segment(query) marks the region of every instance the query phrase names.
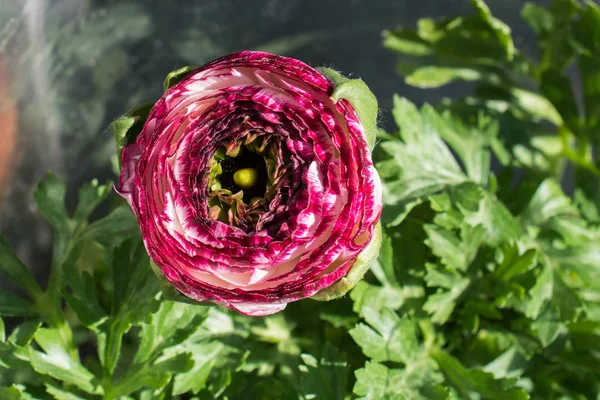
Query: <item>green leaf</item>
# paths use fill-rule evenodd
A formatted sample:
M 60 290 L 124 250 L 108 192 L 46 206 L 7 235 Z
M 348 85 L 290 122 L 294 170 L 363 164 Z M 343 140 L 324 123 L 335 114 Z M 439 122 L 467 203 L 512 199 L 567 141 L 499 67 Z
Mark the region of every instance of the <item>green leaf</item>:
M 85 398 L 78 396 L 74 394 L 69 391 L 61 389 L 55 386 L 49 385 L 51 384 L 46 384 L 46 390 L 49 394 L 53 396 L 54 399 L 59 400 L 85 400 Z
M 528 361 L 519 351 L 516 346 L 510 348 L 486 365 L 483 370 L 492 374 L 496 379 L 520 377 L 525 371 L 528 365 Z
M 200 66 L 197 65 L 193 66 L 185 66 L 173 71 L 168 73 L 163 84 L 163 88 L 165 92 L 170 88 L 182 80 L 191 72 L 200 68 Z
M 446 377 L 447 381 L 461 393 L 461 398 L 471 398 L 470 394 L 474 392 L 478 393 L 485 398 L 502 400 L 506 399 L 523 400 L 529 399 L 529 395 L 524 390 L 514 386 L 516 379 L 497 379 L 490 373 L 477 369 L 470 370 L 466 368 L 455 358 L 443 351 L 438 349 L 434 349 L 431 354 Z
M 463 294 L 470 284 L 470 280 L 457 274 L 442 274 L 429 267 L 426 279 L 428 285 L 446 287 L 450 290 L 447 291 L 439 290 L 434 294 L 430 295 L 423 306 L 424 310 L 432 315 L 431 321 L 438 324 L 442 324 L 448 321 L 456 306 L 458 300 Z
M 438 385 L 439 379 L 437 375 L 432 373 L 428 364 L 427 359 L 423 359 L 412 365 L 406 369 L 390 369 L 384 365 L 376 362 L 367 361 L 364 368 L 359 369 L 355 371 L 356 381 L 352 392 L 364 400 L 395 399 L 430 400 L 441 400 L 449 398 L 447 391 L 442 388 Z
M 354 302 L 354 311 L 364 316 L 364 310 L 370 309 L 379 310 L 385 307 L 392 309 L 399 309 L 404 303 L 406 298 L 413 294 L 413 297 L 419 297 L 423 295 L 422 290 L 415 294 L 410 293 L 410 289 L 405 291 L 399 288 L 390 286 L 377 286 L 369 284 L 362 280 L 350 293 L 350 297 Z
M 499 131 L 499 127 L 498 122 L 481 114 L 477 118 L 477 125 L 468 125 L 457 119 L 448 113 L 444 113 L 439 119 L 438 128 L 438 133 L 443 140 L 448 143 L 461 159 L 465 167 L 467 174 L 471 180 L 484 186 L 488 185 L 488 180 L 490 173 L 491 154 L 490 147 L 492 142 L 496 137 Z
M 548 178 L 541 183 L 531 199 L 528 206 L 521 216 L 524 225 L 534 225 L 538 226 L 553 218 L 560 216 L 578 216 L 578 211 L 571 201 L 563 192 L 559 184 L 555 180 Z
M 68 244 L 73 232 L 74 224 L 70 219 L 65 208 L 65 195 L 66 191 L 65 184 L 61 182 L 52 174 L 49 174 L 39 182 L 34 193 L 34 197 L 40 211 L 52 226 L 54 230 L 54 243 L 53 260 L 60 260 L 65 256 Z
M 569 78 L 562 74 L 561 72 L 551 68 L 547 68 L 543 73 L 540 79 L 540 89 L 545 96 L 556 108 L 567 125 L 573 132 L 577 134 L 580 126 L 579 115 L 579 111 L 574 93 Z
M 359 118 L 365 130 L 367 141 L 371 149 L 374 147 L 377 133 L 377 124 L 378 108 L 377 99 L 364 82 L 360 79 L 350 79 L 329 68 L 317 68 L 317 70 L 325 76 L 334 86 L 334 90 L 331 96 L 332 100 L 337 103 L 339 99 L 347 100 L 352 106 Z
M 485 79 L 497 80 L 497 77 L 488 77 L 486 73 L 475 68 L 448 66 L 422 65 L 410 63 L 400 63 L 397 67 L 398 72 L 405 77 L 405 82 L 409 85 L 425 89 L 437 88 L 459 80 L 470 82 L 471 81 L 477 81 Z
M 34 297 L 38 296 L 42 291 L 29 270 L 17 257 L 8 241 L 2 237 L 0 237 L 0 273 L 16 284 L 24 288 L 28 293 Z
M 0 398 L 4 400 L 18 400 L 23 399 L 22 394 L 22 393 L 18 388 L 13 385 L 14 386 L 6 387 L 0 387 Z
M 39 312 L 34 304 L 15 294 L 6 290 L 0 291 L 0 316 L 5 316 L 26 317 L 37 316 Z
M 388 30 L 383 32 L 384 39 L 383 44 L 385 48 L 404 54 L 416 56 L 424 56 L 431 55 L 433 52 L 431 45 L 425 40 L 420 37 L 416 32 L 407 29 L 400 28 L 393 30 Z
M 134 359 L 134 363 L 141 363 L 151 359 L 166 348 L 185 344 L 185 342 L 193 332 L 202 340 L 206 339 L 212 335 L 211 333 L 206 333 L 206 324 L 199 325 L 207 316 L 215 316 L 210 313 L 211 309 L 207 307 L 200 307 L 169 301 L 162 301 L 158 312 L 154 313 L 151 320 L 141 324 L 142 328 L 140 332 L 140 336 L 141 342 Z M 219 322 L 222 328 L 233 323 L 228 317 Z M 212 320 L 208 318 L 205 322 L 207 323 Z M 217 313 L 220 318 L 224 314 Z M 234 329 L 230 325 L 229 328 Z
M 79 225 L 85 223 L 94 210 L 105 200 L 112 191 L 113 183 L 109 182 L 103 185 L 99 185 L 97 179 L 93 179 L 92 181 L 85 185 L 79 190 L 79 194 L 77 206 L 73 216 L 74 221 Z
M 579 7 L 578 3 L 574 0 L 554 0 L 547 9 L 531 3 L 527 3 L 522 11 L 522 16 L 531 26 L 538 35 L 539 46 L 542 50 L 541 69 L 553 68 L 559 71 L 563 71 L 572 61 L 575 55 L 576 47 L 573 38 L 573 32 L 571 23 L 574 15 Z
M 500 279 L 508 281 L 515 277 L 523 274 L 529 271 L 535 267 L 538 261 L 538 251 L 534 249 L 528 249 L 522 253 L 520 253 L 518 247 L 511 245 L 502 249 L 502 260 L 500 264 L 493 273 Z
M 440 227 L 436 225 L 425 225 L 424 228 L 428 238 L 424 243 L 432 249 L 433 254 L 440 258 L 441 262 L 453 269 L 464 271 L 466 270 L 477 252 L 479 243 L 474 246 L 467 242 L 462 240 L 451 231 Z
M 382 242 L 378 257 L 373 264 L 371 270 L 382 285 L 400 286 L 396 276 L 394 257 L 394 250 L 392 241 L 389 236 L 383 235 Z
M 540 313 L 536 320 L 531 323 L 531 328 L 539 340 L 543 347 L 547 347 L 555 341 L 561 333 L 566 331 L 566 326 L 559 320 L 558 313 L 553 307 L 546 307 L 544 311 Z
M 299 366 L 301 373 L 300 383 L 301 393 L 304 398 L 309 399 L 313 398 L 320 399 L 345 400 L 346 396 L 346 388 L 348 379 L 349 369 L 345 355 L 333 346 L 327 344 L 322 357 L 318 360 L 313 356 L 309 354 L 301 354 L 303 364 Z
M 188 354 L 179 354 L 174 357 L 157 362 L 153 364 L 146 364 L 139 368 L 135 369 L 130 369 L 126 375 L 117 382 L 109 394 L 114 398 L 116 398 L 130 394 L 142 388 L 147 387 L 157 390 L 164 388 L 169 382 L 173 374 L 181 373 L 190 370 L 193 366 L 193 362 Z
M 84 325 L 93 330 L 107 318 L 107 314 L 101 305 L 97 296 L 94 278 L 88 271 L 78 271 L 73 263 L 67 263 L 64 268 L 66 277 L 67 284 L 70 288 L 70 291 L 65 291 L 63 294 L 69 305 L 77 315 L 79 319 Z M 94 247 L 95 252 L 100 250 L 96 247 Z
M 116 143 L 119 167 L 121 166 L 122 160 L 121 155 L 124 148 L 129 145 L 134 143 L 137 137 L 141 132 L 152 107 L 153 107 L 154 103 L 145 103 L 134 108 L 108 125 L 111 132 Z
M 533 319 L 538 318 L 546 303 L 550 301 L 563 321 L 573 321 L 582 309 L 582 304 L 580 299 L 571 287 L 567 286 L 558 271 L 547 265 L 538 278 L 535 284 L 529 292 L 531 299 L 527 309 L 527 316 Z
M 106 333 L 106 339 L 102 361 L 107 370 L 112 373 L 119 359 L 123 335 L 128 332 L 132 325 L 148 320 L 159 308 L 159 304 L 157 297 L 160 288 L 158 281 L 154 276 L 142 242 L 138 240 L 128 239 L 114 251 L 112 266 L 111 270 L 113 291 L 110 317 L 106 322 L 103 328 Z
M 506 57 L 508 60 L 512 60 L 515 54 L 515 47 L 511 35 L 511 31 L 510 27 L 500 20 L 493 17 L 489 8 L 483 0 L 471 0 L 471 2 L 475 8 L 479 16 L 489 27 L 503 46 L 506 52 Z
M 552 29 L 553 23 L 554 22 L 551 14 L 548 10 L 543 7 L 533 3 L 528 2 L 524 6 L 521 11 L 521 15 L 538 35 L 548 32 Z
M 511 104 L 529 114 L 534 118 L 548 121 L 559 127 L 563 125 L 563 119 L 552 103 L 545 97 L 537 93 L 524 89 L 513 87 L 508 90 L 511 97 Z
M 371 327 L 361 323 L 349 332 L 352 337 L 359 345 L 367 356 L 377 361 L 390 361 L 401 362 L 408 364 L 422 357 L 422 353 L 419 347 L 416 335 L 413 321 L 408 318 L 399 318 L 397 314 L 389 309 L 385 308 L 379 312 L 375 310 L 368 310 L 364 312 L 364 317 L 366 321 Z
M 60 333 L 55 329 L 42 328 L 37 331 L 35 335 L 35 340 L 43 350 L 44 352 L 37 351 L 32 348 L 29 348 L 31 364 L 36 372 L 43 375 L 47 375 L 59 380 L 72 384 L 84 391 L 91 394 L 99 394 L 98 389 L 94 381 L 95 376 L 82 365 L 73 359 L 63 345 L 63 343 Z
M 126 238 L 139 233 L 139 226 L 137 220 L 128 206 L 122 205 L 116 208 L 109 214 L 105 217 L 96 221 L 88 226 L 79 238 L 80 241 L 95 241 L 108 248 L 111 248 L 123 242 Z
M 31 341 L 34 337 L 35 333 L 38 331 L 42 324 L 40 321 L 34 320 L 27 320 L 16 327 L 12 332 L 8 339 L 8 341 L 16 346 L 23 347 L 27 346 Z
M 468 180 L 448 148 L 439 136 L 440 118 L 431 106 L 424 106 L 421 112 L 408 100 L 395 96 L 393 114 L 400 129 L 401 140 L 382 142 L 381 147 L 391 158 L 376 164 L 384 182 L 384 203 L 391 205 L 406 202 L 435 193 L 448 186 L 457 185 Z
M 175 381 L 173 394 L 178 395 L 190 392 L 196 394 L 207 387 L 207 383 L 210 374 L 218 363 L 220 362 L 219 357 L 222 357 L 225 350 L 225 345 L 216 341 L 205 343 L 198 343 L 192 344 L 186 347 L 190 354 L 193 361 L 193 368 L 186 372 L 178 373 L 175 377 Z
M 497 246 L 504 243 L 517 240 L 521 234 L 521 228 L 518 221 L 510 212 L 503 203 L 498 200 L 495 196 L 485 190 L 480 186 L 471 183 L 467 183 L 457 186 L 450 190 L 450 195 L 453 202 L 463 215 L 464 221 L 470 226 L 474 228 L 480 226 L 485 230 L 484 241 L 493 246 Z

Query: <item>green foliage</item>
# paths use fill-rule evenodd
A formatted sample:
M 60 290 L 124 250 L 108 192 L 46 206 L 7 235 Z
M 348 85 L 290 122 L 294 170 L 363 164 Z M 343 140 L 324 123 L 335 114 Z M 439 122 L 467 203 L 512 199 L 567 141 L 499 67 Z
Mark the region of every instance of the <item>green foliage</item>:
M 38 283 L 5 240 L 0 238 L 0 274 L 17 288 L 0 292 L 0 399 L 307 399 L 598 399 L 600 390 L 600 193 L 598 189 L 598 75 L 600 38 L 600 10 L 592 1 L 553 0 L 548 8 L 526 3 L 521 13 L 539 38 L 540 61 L 529 60 L 516 46 L 508 26 L 493 16 L 483 0 L 472 0 L 473 14 L 440 20 L 420 19 L 415 30 L 400 28 L 385 33 L 384 46 L 400 55 L 398 70 L 411 85 L 430 88 L 456 81 L 471 81 L 475 90 L 465 98 L 419 107 L 396 95 L 391 113 L 398 127 L 390 132 L 377 131 L 379 142 L 373 152 L 384 189 L 381 248 L 367 275 L 345 297 L 329 302 L 306 300 L 290 304 L 284 312 L 264 318 L 245 317 L 216 306 L 200 306 L 178 302 L 178 294 L 156 278 L 142 242 L 136 220 L 127 206 L 114 198 L 112 211 L 100 219 L 91 219 L 98 207 L 112 197 L 112 185 L 92 182 L 82 188 L 72 213 L 65 205 L 65 185 L 50 174 L 34 190 L 38 208 L 54 229 L 54 251 L 47 285 Z M 324 70 L 336 84 L 335 98 L 347 98 L 375 131 L 374 99 L 365 94 L 362 81 L 342 81 L 334 71 Z M 132 142 L 143 124 L 147 107 L 116 121 L 111 128 L 120 147 Z M 574 170 L 574 191 L 562 189 L 569 170 Z M 582 79 L 573 82 L 564 71 L 576 67 Z M 166 85 L 173 85 L 187 70 L 172 73 Z

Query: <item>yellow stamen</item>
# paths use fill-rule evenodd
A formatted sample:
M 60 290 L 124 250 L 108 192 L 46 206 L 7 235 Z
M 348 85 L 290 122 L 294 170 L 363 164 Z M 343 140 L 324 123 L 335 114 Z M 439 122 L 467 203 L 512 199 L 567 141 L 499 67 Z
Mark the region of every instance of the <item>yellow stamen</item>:
M 258 176 L 256 168 L 244 168 L 239 170 L 234 173 L 233 177 L 234 183 L 238 186 L 243 189 L 249 189 L 253 187 L 257 182 Z

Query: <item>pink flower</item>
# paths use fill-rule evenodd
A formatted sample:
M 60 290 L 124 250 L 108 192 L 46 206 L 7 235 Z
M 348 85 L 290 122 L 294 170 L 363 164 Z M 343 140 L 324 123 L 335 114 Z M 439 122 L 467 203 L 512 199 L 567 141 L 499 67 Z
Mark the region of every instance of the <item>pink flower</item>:
M 356 281 L 347 278 L 358 262 L 368 265 L 377 253 L 380 239 L 378 224 L 382 206 L 380 180 L 372 162 L 365 129 L 350 101 L 343 98 L 333 100 L 334 84 L 318 71 L 297 60 L 261 52 L 245 51 L 222 57 L 188 73 L 181 81 L 170 87 L 151 109 L 137 138 L 123 149 L 119 192 L 127 200 L 138 219 L 146 248 L 152 260 L 171 285 L 190 299 L 217 303 L 248 315 L 268 315 L 284 309 L 287 303 L 315 295 L 328 298 L 346 291 Z

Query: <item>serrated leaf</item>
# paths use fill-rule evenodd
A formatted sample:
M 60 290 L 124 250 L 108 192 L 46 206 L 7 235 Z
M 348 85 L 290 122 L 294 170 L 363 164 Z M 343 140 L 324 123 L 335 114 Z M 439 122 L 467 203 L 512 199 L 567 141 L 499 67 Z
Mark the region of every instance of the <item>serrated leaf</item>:
M 452 116 L 448 112 L 440 116 L 438 127 L 438 133 L 443 140 L 449 144 L 458 155 L 464 164 L 467 174 L 472 181 L 480 184 L 485 187 L 488 183 L 488 179 L 490 174 L 491 154 L 490 147 L 493 140 L 497 137 L 499 130 L 498 122 L 486 117 L 482 114 L 477 117 L 477 124 L 468 125 Z
M 435 255 L 440 258 L 443 263 L 451 268 L 465 271 L 471 261 L 478 247 L 467 246 L 470 248 L 465 248 L 466 243 L 452 232 L 436 225 L 425 225 L 424 227 L 428 238 L 425 244 L 430 247 Z
M 189 371 L 177 374 L 175 377 L 173 395 L 178 395 L 190 392 L 196 394 L 207 387 L 207 381 L 211 372 L 219 362 L 219 357 L 224 353 L 225 347 L 223 344 L 216 341 L 213 342 L 192 344 L 186 347 L 186 350 L 190 352 L 191 358 L 194 362 L 193 366 Z
M 386 286 L 382 287 L 369 284 L 362 280 L 350 293 L 350 297 L 354 302 L 353 308 L 356 313 L 363 315 L 365 309 L 379 310 L 383 308 L 395 309 L 399 309 L 405 301 L 405 295 L 402 289 L 391 286 Z M 421 295 L 424 293 L 418 293 Z
M 456 286 L 453 286 L 451 290 L 447 291 L 439 291 L 436 293 L 429 296 L 423 306 L 423 309 L 432 315 L 431 321 L 438 324 L 443 324 L 449 319 L 456 306 L 457 301 L 471 282 L 465 278 L 456 278 Z
M 406 202 L 438 192 L 445 187 L 462 183 L 468 180 L 446 145 L 441 139 L 437 132 L 439 128 L 439 116 L 431 106 L 424 106 L 421 114 L 412 103 L 395 95 L 393 114 L 400 128 L 400 135 L 404 141 L 384 141 L 380 146 L 392 158 L 377 164 L 378 169 L 384 181 L 384 203 L 391 205 Z
M 355 371 L 356 381 L 352 392 L 364 400 L 397 399 L 426 400 L 437 400 L 448 399 L 448 393 L 436 385 L 439 379 L 435 374 L 432 374 L 427 359 L 423 359 L 404 370 L 400 369 L 389 369 L 385 365 L 375 362 L 367 361 L 364 368 L 359 369 Z
M 93 330 L 107 318 L 107 314 L 100 304 L 96 292 L 95 282 L 93 277 L 88 271 L 78 271 L 70 264 L 65 265 L 66 279 L 71 291 L 65 291 L 63 294 L 69 305 L 77 315 L 79 319 L 84 325 Z
M 524 224 L 541 225 L 545 222 L 557 216 L 577 216 L 578 212 L 576 208 L 568 197 L 563 192 L 559 184 L 554 179 L 546 179 L 541 183 L 531 199 L 525 211 L 521 216 Z
M 365 354 L 376 361 L 390 361 L 401 362 L 408 364 L 422 356 L 417 340 L 413 321 L 408 318 L 399 318 L 397 314 L 389 309 L 385 308 L 381 311 L 373 310 L 368 310 L 364 311 L 364 318 L 370 326 L 360 323 L 353 329 L 349 332 L 352 337 L 360 346 Z
M 482 227 L 486 231 L 482 240 L 493 246 L 497 246 L 504 243 L 518 240 L 521 234 L 521 228 L 518 221 L 510 212 L 503 203 L 499 201 L 496 197 L 487 191 L 483 190 L 481 186 L 470 183 L 466 183 L 455 187 L 450 190 L 451 199 L 463 215 L 464 221 L 470 226 L 474 228 L 478 226 Z
M 97 385 L 94 382 L 95 376 L 82 365 L 71 357 L 68 351 L 64 348 L 62 339 L 60 333 L 55 329 L 42 328 L 37 331 L 35 335 L 35 339 L 44 352 L 37 351 L 32 348 L 29 348 L 31 364 L 36 372 L 43 375 L 47 375 L 64 382 L 71 383 L 87 393 L 94 394 L 98 393 Z

